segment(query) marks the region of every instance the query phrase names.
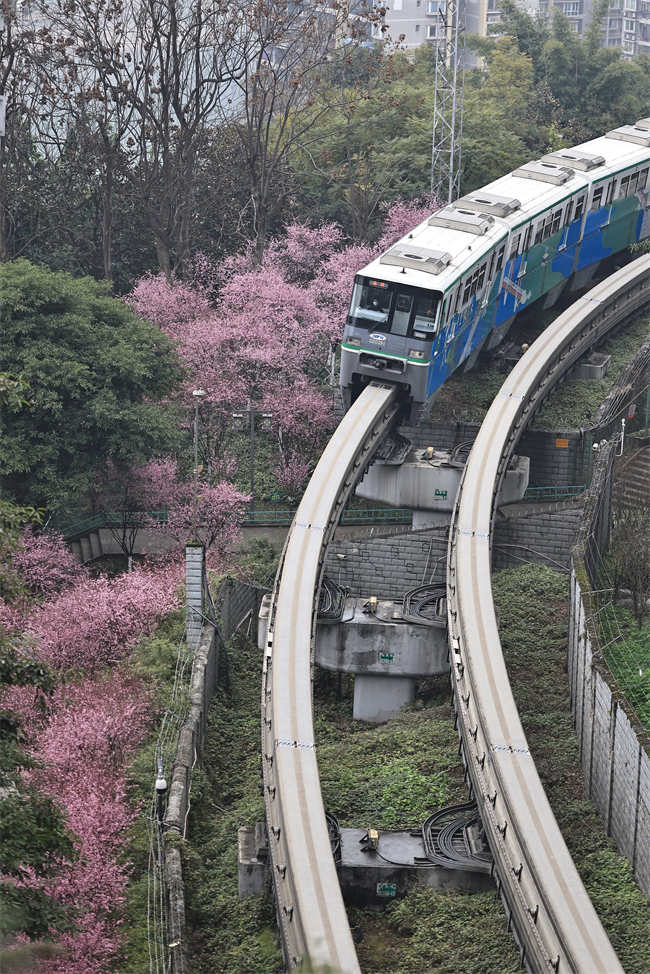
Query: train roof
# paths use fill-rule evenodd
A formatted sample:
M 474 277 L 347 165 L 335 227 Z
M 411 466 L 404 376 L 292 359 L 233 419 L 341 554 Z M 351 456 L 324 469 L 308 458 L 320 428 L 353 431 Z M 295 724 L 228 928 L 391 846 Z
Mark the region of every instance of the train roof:
M 465 274 L 512 231 L 546 210 L 551 209 L 583 188 L 608 178 L 617 173 L 650 161 L 650 119 L 642 119 L 634 125 L 626 125 L 575 147 L 559 149 L 549 153 L 539 160 L 528 163 L 435 212 L 362 270 L 362 275 L 433 290 L 447 291 Z

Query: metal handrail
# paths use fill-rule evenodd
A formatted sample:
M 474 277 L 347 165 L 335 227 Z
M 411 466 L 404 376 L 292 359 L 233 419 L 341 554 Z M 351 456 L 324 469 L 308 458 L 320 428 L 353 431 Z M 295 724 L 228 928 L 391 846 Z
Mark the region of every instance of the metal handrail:
M 554 500 L 569 497 L 574 497 L 580 495 L 585 489 L 585 485 L 552 485 L 550 486 L 539 486 L 527 488 L 524 495 L 524 500 L 545 500 L 549 499 Z
M 50 530 L 61 532 L 65 540 L 70 540 L 103 528 L 120 527 L 123 523 L 124 515 L 120 512 L 109 512 L 99 513 L 77 521 L 61 524 L 51 523 Z M 343 512 L 341 524 L 383 523 L 388 522 L 409 524 L 413 518 L 411 509 L 389 508 L 380 509 L 348 509 Z M 287 526 L 291 524 L 297 509 L 278 510 L 270 509 L 245 513 L 242 522 L 243 526 L 258 525 L 268 525 Z M 152 522 L 165 523 L 168 517 L 168 510 L 156 511 L 128 512 L 126 516 L 130 525 L 140 523 L 143 527 Z

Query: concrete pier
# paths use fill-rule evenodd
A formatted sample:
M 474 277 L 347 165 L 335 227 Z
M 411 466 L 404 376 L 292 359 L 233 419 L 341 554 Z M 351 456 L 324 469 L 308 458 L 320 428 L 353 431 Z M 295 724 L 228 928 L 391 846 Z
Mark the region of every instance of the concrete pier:
M 369 849 L 365 840 L 367 829 L 341 828 L 340 833 L 340 859 L 337 866 L 341 888 L 346 901 L 359 904 L 384 904 L 403 895 L 415 884 L 436 888 L 452 888 L 472 892 L 492 888 L 494 884 L 488 866 L 476 860 L 476 868 L 434 864 L 426 861 L 423 838 L 418 830 L 397 832 L 379 830 L 377 850 Z M 259 822 L 254 825 L 240 827 L 238 831 L 238 890 L 240 899 L 262 893 L 270 883 L 269 866 L 266 854 L 265 823 Z
M 389 465 L 377 460 L 370 468 L 356 490 L 357 495 L 370 500 L 383 502 L 399 508 L 414 508 L 413 529 L 431 527 L 448 522 L 465 464 L 465 458 L 451 451 L 429 448 L 411 450 L 402 466 Z M 530 460 L 527 456 L 513 456 L 506 472 L 496 505 L 511 503 L 522 499 L 528 485 Z
M 414 701 L 417 679 L 448 672 L 447 626 L 443 603 L 440 617 L 417 622 L 404 620 L 401 601 L 379 600 L 369 609 L 370 599 L 347 598 L 341 621 L 318 621 L 315 645 L 315 662 L 325 669 L 355 674 L 353 712 L 354 719 L 379 723 L 389 719 Z M 258 645 L 261 650 L 265 649 L 270 597 L 266 595 L 261 605 L 258 623 Z

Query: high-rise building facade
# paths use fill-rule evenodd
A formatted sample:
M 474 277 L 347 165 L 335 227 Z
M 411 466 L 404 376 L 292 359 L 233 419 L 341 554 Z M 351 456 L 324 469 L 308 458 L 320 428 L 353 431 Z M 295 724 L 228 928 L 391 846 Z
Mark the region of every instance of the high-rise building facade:
M 380 5 L 386 9 L 384 20 L 392 41 L 407 50 L 412 50 L 425 43 L 435 43 L 443 28 L 440 10 L 445 8 L 445 0 L 384 0 Z M 650 0 L 610 0 L 609 8 L 603 22 L 603 46 L 620 48 L 625 59 L 644 53 L 650 54 Z M 523 0 L 520 5 L 532 16 L 551 17 L 554 9 L 559 9 L 567 18 L 572 29 L 579 35 L 584 34 L 592 20 L 595 0 Z M 467 34 L 487 35 L 500 19 L 498 0 L 464 0 L 460 5 L 462 23 Z M 374 24 L 373 39 L 385 39 L 386 33 L 380 24 Z

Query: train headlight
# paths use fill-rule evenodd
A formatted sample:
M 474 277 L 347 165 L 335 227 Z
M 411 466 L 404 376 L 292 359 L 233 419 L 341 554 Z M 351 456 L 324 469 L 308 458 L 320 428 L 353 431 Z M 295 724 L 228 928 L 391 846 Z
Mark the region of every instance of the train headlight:
M 408 357 L 418 359 L 424 359 L 425 355 L 424 351 L 419 349 L 409 349 L 408 353 Z
M 361 341 L 359 337 L 350 337 L 346 340 L 346 344 L 358 347 L 360 347 L 361 343 Z

